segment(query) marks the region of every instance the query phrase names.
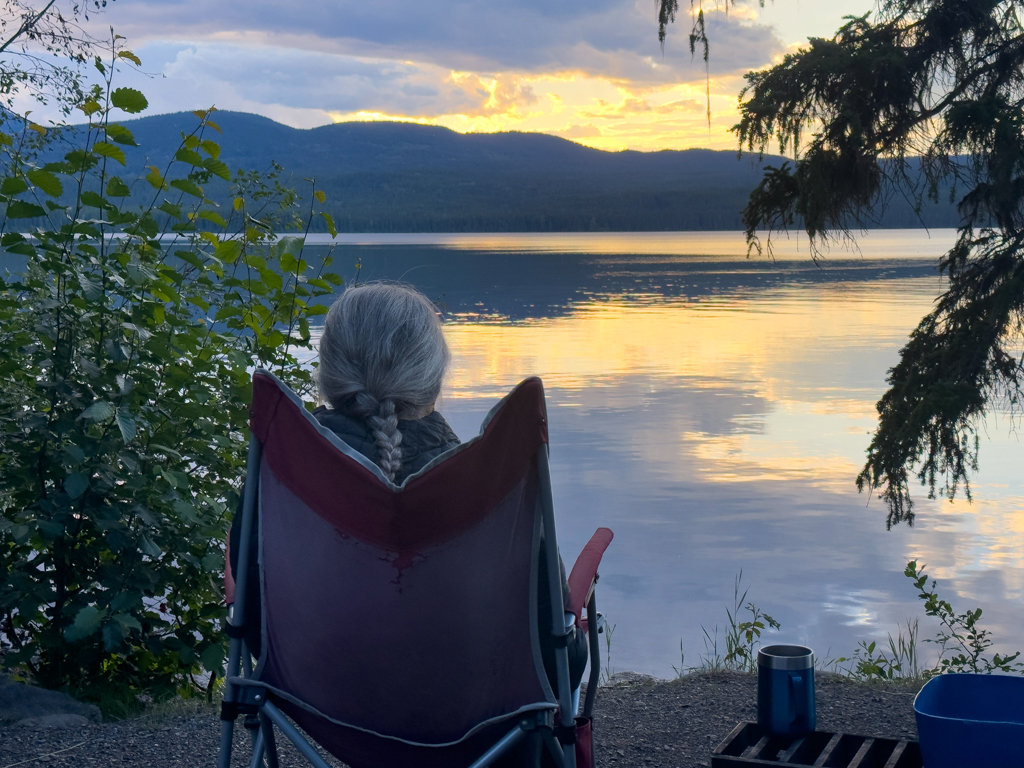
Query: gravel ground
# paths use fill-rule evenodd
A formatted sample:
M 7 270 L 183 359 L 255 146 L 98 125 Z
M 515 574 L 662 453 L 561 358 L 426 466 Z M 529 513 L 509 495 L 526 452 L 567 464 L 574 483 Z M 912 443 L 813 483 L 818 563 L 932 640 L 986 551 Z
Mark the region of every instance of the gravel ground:
M 638 676 L 620 675 L 618 683 L 601 689 L 598 695 L 594 726 L 599 766 L 650 766 L 654 768 L 698 768 L 710 765 L 710 752 L 740 720 L 756 720 L 756 676 L 742 673 L 698 673 L 668 683 Z M 149 768 L 176 768 L 214 764 L 219 724 L 213 707 L 180 702 L 133 721 L 59 729 L 12 727 L 0 731 L 0 768 L 43 766 L 50 768 L 77 768 L 81 766 L 145 766 Z M 903 684 L 861 684 L 833 675 L 819 673 L 816 678 L 818 729 L 899 738 L 917 738 L 911 701 L 918 686 Z M 281 744 L 282 767 L 307 765 L 294 751 Z M 236 751 L 235 766 L 247 765 L 243 756 Z

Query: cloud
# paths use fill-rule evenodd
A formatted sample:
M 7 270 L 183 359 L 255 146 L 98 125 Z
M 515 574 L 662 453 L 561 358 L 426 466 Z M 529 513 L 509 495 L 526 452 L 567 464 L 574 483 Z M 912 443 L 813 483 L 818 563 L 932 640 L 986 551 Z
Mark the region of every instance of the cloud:
M 315 0 L 269 1 L 143 0 L 120 7 L 108 19 L 132 40 L 179 39 L 230 42 L 254 42 L 262 46 L 397 61 L 411 61 L 457 71 L 538 73 L 577 70 L 612 78 L 666 82 L 690 79 L 702 75 L 703 63 L 692 59 L 685 41 L 686 18 L 672 31 L 663 54 L 658 43 L 656 23 L 647 0 L 604 0 L 572 5 L 535 0 L 510 0 L 504 4 L 481 0 L 374 0 L 340 0 L 328 4 Z M 712 62 L 715 71 L 741 71 L 767 63 L 783 46 L 769 27 L 714 11 L 708 15 L 709 30 L 721 55 Z
M 193 43 L 154 43 L 138 49 L 147 70 L 159 73 L 153 80 L 129 75 L 130 84 L 143 89 L 152 104 L 151 112 L 170 111 L 216 104 L 219 108 L 261 111 L 258 105 L 276 109 L 277 113 L 300 115 L 299 123 L 323 124 L 330 121 L 330 115 L 370 112 L 429 118 L 456 113 L 469 115 L 520 114 L 539 101 L 530 84 L 517 75 L 468 72 L 456 73 L 433 65 L 218 42 Z
M 570 125 L 569 127 L 553 132 L 562 137 L 572 139 L 593 137 L 602 135 L 600 129 L 591 123 L 583 125 Z
M 342 120 L 391 119 L 427 122 L 463 131 L 517 130 L 550 132 L 606 149 L 650 149 L 713 144 L 732 146 L 732 137 L 706 132 L 705 64 L 688 53 L 688 20 L 683 16 L 661 51 L 649 0 L 593 0 L 583 5 L 534 0 L 513 0 L 498 4 L 476 0 L 336 0 L 332 2 L 259 0 L 138 0 L 118 5 L 103 19 L 125 35 L 155 79 L 128 74 L 118 84 L 139 86 L 151 100 L 150 114 L 211 106 L 258 113 L 301 128 Z M 734 123 L 739 74 L 768 63 L 786 49 L 776 34 L 750 14 L 712 12 L 707 17 L 714 45 L 710 70 L 713 123 L 727 127 Z
M 694 99 L 681 99 L 661 104 L 650 104 L 647 100 L 628 96 L 618 103 L 612 104 L 602 99 L 598 99 L 598 108 L 581 112 L 582 116 L 598 119 L 623 119 L 628 116 L 642 114 L 665 115 L 674 115 L 680 112 L 705 112 L 706 104 Z

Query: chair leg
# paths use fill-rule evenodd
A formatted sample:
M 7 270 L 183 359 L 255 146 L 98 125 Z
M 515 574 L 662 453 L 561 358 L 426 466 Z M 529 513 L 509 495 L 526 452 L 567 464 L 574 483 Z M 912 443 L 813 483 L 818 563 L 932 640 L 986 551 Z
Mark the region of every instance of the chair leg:
M 221 720 L 221 732 L 220 745 L 218 757 L 218 768 L 230 768 L 231 757 L 234 726 L 234 721 L 228 720 Z
M 599 687 L 601 670 L 598 617 L 596 606 L 596 595 L 592 593 L 586 608 L 587 614 L 590 656 L 590 666 L 591 670 L 582 714 L 586 719 L 592 716 L 598 685 Z
M 263 760 L 265 752 L 262 732 L 258 731 L 254 735 L 252 755 L 250 763 L 250 768 L 263 768 Z
M 544 740 L 542 734 L 537 731 L 532 731 L 528 738 L 529 740 L 526 748 L 527 764 L 528 768 L 542 768 L 542 763 L 544 744 Z
M 278 756 L 275 736 L 272 723 L 269 718 L 261 715 L 261 733 L 263 736 L 265 747 L 267 768 L 278 768 Z
M 502 756 L 510 750 L 520 741 L 525 737 L 527 732 L 524 729 L 523 724 L 519 724 L 509 732 L 471 765 L 470 768 L 489 768 L 492 762 Z
M 317 753 L 314 749 L 299 732 L 272 703 L 268 701 L 262 707 L 262 714 L 269 718 L 281 731 L 284 735 L 315 768 L 331 768 Z
M 557 768 L 565 768 L 566 764 L 565 756 L 566 752 L 558 740 L 552 733 L 547 733 L 544 738 L 544 743 L 547 748 L 549 753 L 553 759 Z

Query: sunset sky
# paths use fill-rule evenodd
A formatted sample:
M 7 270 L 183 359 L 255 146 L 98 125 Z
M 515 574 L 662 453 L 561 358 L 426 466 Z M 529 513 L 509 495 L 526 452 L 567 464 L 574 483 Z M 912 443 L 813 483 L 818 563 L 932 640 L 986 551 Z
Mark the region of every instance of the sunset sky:
M 459 131 L 537 131 L 559 135 L 600 149 L 731 148 L 736 142 L 727 129 L 735 123 L 737 98 L 745 71 L 765 66 L 810 36 L 830 36 L 846 14 L 861 14 L 871 9 L 871 0 L 769 0 L 763 10 L 755 0 L 739 0 L 726 15 L 724 2 L 710 13 L 712 126 L 707 126 L 703 61 L 691 58 L 686 44 L 690 25 L 687 0 L 679 0 L 683 13 L 670 30 L 663 55 L 658 43 L 655 0 L 510 0 L 498 3 L 481 0 L 217 0 L 119 0 L 93 21 L 93 31 L 111 24 L 142 59 L 150 80 L 122 79 L 120 84 L 137 84 L 149 96 L 152 114 L 209 106 L 257 113 L 300 128 L 347 120 L 412 120 L 446 126 Z

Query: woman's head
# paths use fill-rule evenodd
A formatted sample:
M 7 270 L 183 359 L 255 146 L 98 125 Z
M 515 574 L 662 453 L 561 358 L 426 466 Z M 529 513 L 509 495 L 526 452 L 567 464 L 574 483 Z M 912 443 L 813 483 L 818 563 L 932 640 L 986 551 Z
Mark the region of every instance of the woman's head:
M 366 421 L 374 432 L 378 450 L 377 462 L 392 481 L 401 465 L 401 436 L 397 427 L 399 418 L 420 418 L 430 411 L 440 392 L 450 355 L 435 308 L 427 298 L 413 288 L 398 284 L 370 283 L 347 289 L 327 312 L 320 344 L 320 358 L 317 380 L 321 400 L 334 408 Z

